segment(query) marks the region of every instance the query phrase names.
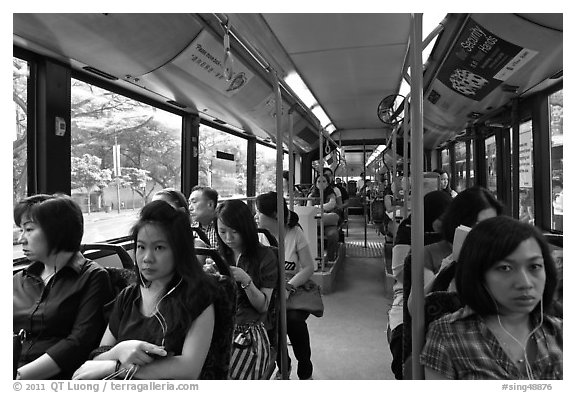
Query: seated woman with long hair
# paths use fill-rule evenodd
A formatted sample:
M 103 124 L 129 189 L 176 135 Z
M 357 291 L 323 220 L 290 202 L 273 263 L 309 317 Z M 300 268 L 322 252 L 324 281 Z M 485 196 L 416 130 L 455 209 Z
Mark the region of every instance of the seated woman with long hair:
M 338 239 L 338 225 L 342 218 L 341 213 L 337 208 L 336 195 L 331 185 L 328 177 L 324 174 L 319 174 L 314 181 L 314 185 L 311 189 L 308 198 L 314 198 L 307 201 L 307 206 L 315 206 L 319 208 L 322 204 L 323 212 L 322 220 L 324 227 L 324 234 L 327 240 L 325 262 L 332 262 L 337 259 Z M 323 190 L 323 201 L 320 200 L 320 190 Z
M 267 318 L 267 314 L 273 291 L 277 286 L 278 274 L 277 258 L 271 248 L 261 245 L 258 239 L 257 227 L 253 216 L 248 206 L 244 202 L 237 200 L 230 200 L 222 203 L 217 209 L 217 228 L 219 247 L 230 267 L 233 277 L 237 283 L 237 303 L 236 320 L 234 332 L 235 337 L 230 368 L 230 379 L 262 379 L 271 360 L 270 343 L 264 323 Z
M 99 379 L 115 373 L 121 378 L 126 377 L 141 379 L 197 379 L 200 375 L 212 341 L 215 322 L 214 302 L 215 284 L 203 271 L 200 264 L 195 261 L 193 236 L 189 218 L 185 212 L 174 208 L 165 201 L 153 201 L 143 207 L 138 220 L 132 230 L 135 248 L 137 282 L 124 289 L 118 296 L 111 314 L 108 327 L 101 341 L 100 353 L 77 370 L 74 379 Z
M 284 239 L 285 251 L 285 261 L 286 285 L 287 291 L 286 296 L 287 300 L 297 287 L 304 285 L 311 277 L 314 271 L 312 255 L 307 241 L 302 229 L 299 225 L 297 220 L 291 219 L 296 214 L 289 211 L 284 199 L 284 223 L 285 235 Z M 311 313 L 301 310 L 287 310 L 287 334 L 290 339 L 294 353 L 298 361 L 298 367 L 297 374 L 300 379 L 308 379 L 312 378 L 313 366 L 311 360 L 310 338 L 306 320 Z M 278 234 L 277 203 L 277 192 L 270 192 L 260 195 L 256 198 L 257 212 L 256 216 L 259 226 L 268 230 L 277 238 Z M 280 353 L 278 350 L 277 362 L 279 365 Z
M 419 361 L 425 366 L 426 379 L 563 379 L 562 320 L 548 314 L 553 298 L 557 281 L 555 263 L 552 258 L 546 241 L 536 228 L 508 217 L 497 217 L 480 222 L 469 233 L 463 245 L 456 267 L 456 287 L 463 307 L 454 313 L 443 316 L 429 326 L 425 345 Z
M 25 198 L 17 203 L 14 209 L 14 222 L 22 229 L 18 242 L 22 247 L 24 254 L 31 264 L 13 276 L 13 333 L 26 332 L 22 345 L 16 379 L 69 379 L 76 368 L 82 364 L 96 346 L 106 326 L 104 305 L 114 299 L 112 288 L 107 271 L 95 262 L 85 259 L 79 251 L 83 234 L 83 216 L 79 205 L 66 195 L 49 195 L 41 194 Z

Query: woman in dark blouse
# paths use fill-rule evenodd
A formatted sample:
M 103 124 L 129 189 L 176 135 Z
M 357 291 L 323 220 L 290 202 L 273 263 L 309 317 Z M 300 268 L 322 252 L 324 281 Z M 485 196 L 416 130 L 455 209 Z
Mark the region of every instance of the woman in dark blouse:
M 69 379 L 75 369 L 87 359 L 89 354 L 97 345 L 106 325 L 102 307 L 114 297 L 107 271 L 97 264 L 84 258 L 79 251 L 83 234 L 83 219 L 80 207 L 70 198 L 64 195 L 45 195 L 41 194 L 23 199 L 14 207 L 14 221 L 22 230 L 19 241 L 27 258 L 32 262 L 30 266 L 13 276 L 13 331 L 17 333 L 24 329 L 25 338 L 20 355 L 17 379 Z
M 260 244 L 258 237 L 257 227 L 251 211 L 244 202 L 237 200 L 223 202 L 217 209 L 217 230 L 219 238 L 219 249 L 223 251 L 223 256 L 230 265 L 233 277 L 238 285 L 237 306 L 235 328 L 235 337 L 240 339 L 234 342 L 231 364 L 231 379 L 262 379 L 267 366 L 270 362 L 270 342 L 264 325 L 273 291 L 277 285 L 278 269 L 277 257 L 271 249 Z M 248 363 L 244 343 L 240 343 L 242 337 L 249 338 L 249 347 L 253 356 Z
M 139 379 L 197 379 L 200 375 L 212 341 L 215 321 L 215 313 L 213 303 L 215 296 L 215 284 L 203 271 L 200 264 L 195 261 L 194 241 L 188 215 L 180 209 L 175 209 L 167 202 L 159 200 L 147 204 L 141 211 L 139 219 L 131 231 L 135 246 L 137 282 L 123 290 L 118 296 L 106 331 L 101 341 L 98 355 L 78 369 L 74 375 L 74 379 L 99 379 L 118 372 L 119 377 L 128 376 Z

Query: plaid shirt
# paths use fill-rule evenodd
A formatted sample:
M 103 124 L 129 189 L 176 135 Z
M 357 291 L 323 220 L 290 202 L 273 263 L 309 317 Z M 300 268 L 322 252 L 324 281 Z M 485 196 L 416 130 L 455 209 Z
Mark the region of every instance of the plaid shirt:
M 450 379 L 487 379 L 496 380 L 523 379 L 527 378 L 508 357 L 481 317 L 467 306 L 453 313 L 442 317 L 430 324 L 426 338 L 426 342 L 420 357 L 421 364 L 439 373 Z M 563 379 L 563 356 L 562 319 L 544 315 L 543 325 L 533 334 L 537 347 L 536 360 L 530 364 L 536 379 Z
M 218 247 L 218 236 L 216 232 L 215 223 L 213 219 L 207 226 L 203 226 L 200 222 L 196 221 L 192 221 L 192 227 L 196 227 L 202 230 L 207 236 L 210 242 L 209 247 L 212 248 L 217 249 Z

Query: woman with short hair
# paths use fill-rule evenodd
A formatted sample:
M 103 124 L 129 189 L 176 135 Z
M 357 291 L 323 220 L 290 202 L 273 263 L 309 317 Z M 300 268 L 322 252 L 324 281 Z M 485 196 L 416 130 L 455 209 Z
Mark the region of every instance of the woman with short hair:
M 478 223 L 469 233 L 463 245 L 456 267 L 456 288 L 464 308 L 440 318 L 429 326 L 425 345 L 419 361 L 425 366 L 426 379 L 563 379 L 562 320 L 548 314 L 554 295 L 557 280 L 555 263 L 551 255 L 546 241 L 536 228 L 508 217 L 496 217 Z
M 18 379 L 69 379 L 75 369 L 87 359 L 90 352 L 97 346 L 105 327 L 104 305 L 113 299 L 113 292 L 108 274 L 104 268 L 82 256 L 80 249 L 83 232 L 83 218 L 81 208 L 69 196 L 41 194 L 22 199 L 14 208 L 14 222 L 22 229 L 18 241 L 22 246 L 24 254 L 31 264 L 13 276 L 13 332 L 25 331 L 25 339 L 22 346 L 17 373 Z

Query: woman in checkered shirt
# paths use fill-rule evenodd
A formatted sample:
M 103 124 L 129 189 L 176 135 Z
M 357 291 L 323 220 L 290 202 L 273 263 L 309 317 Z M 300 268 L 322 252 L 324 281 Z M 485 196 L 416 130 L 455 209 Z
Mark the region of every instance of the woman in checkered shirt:
M 536 228 L 508 217 L 501 216 L 478 223 L 467 236 L 459 257 L 456 270 L 456 287 L 463 307 L 454 313 L 443 316 L 429 326 L 424 347 L 420 359 L 425 368 L 426 379 L 563 379 L 562 319 L 549 315 L 548 311 L 553 302 L 557 280 L 556 267 L 544 238 Z

